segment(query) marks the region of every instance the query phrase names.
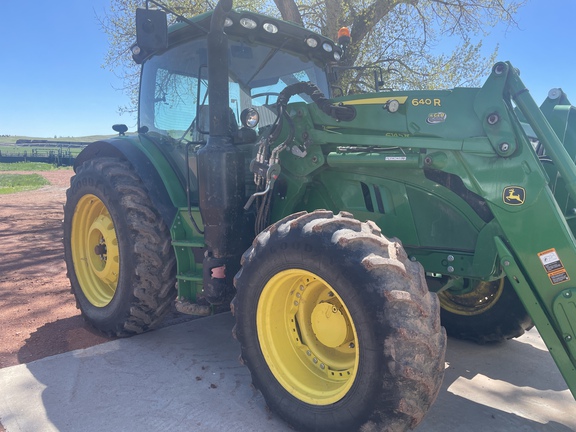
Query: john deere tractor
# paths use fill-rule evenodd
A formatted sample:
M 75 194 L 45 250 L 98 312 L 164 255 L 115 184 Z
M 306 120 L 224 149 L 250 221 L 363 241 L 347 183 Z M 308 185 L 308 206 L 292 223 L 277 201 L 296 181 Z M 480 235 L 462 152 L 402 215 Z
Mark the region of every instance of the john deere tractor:
M 241 356 L 270 409 L 298 430 L 328 431 L 379 430 L 399 431 L 416 427 L 434 401 L 443 379 L 446 334 L 483 343 L 517 337 L 535 323 L 571 390 L 576 395 L 576 201 L 576 141 L 575 110 L 561 91 L 556 89 L 539 109 L 509 62 L 497 63 L 483 87 L 436 91 L 391 91 L 346 95 L 337 88 L 346 36 L 337 43 L 294 24 L 250 12 L 232 10 L 232 0 L 221 0 L 213 11 L 167 25 L 167 8 L 152 0 L 136 12 L 137 40 L 132 49 L 134 62 L 142 65 L 137 133 L 126 135 L 126 126 L 114 126 L 120 136 L 91 144 L 77 157 L 65 208 L 64 232 L 66 262 L 71 285 L 83 315 L 95 328 L 108 335 L 127 336 L 155 328 L 171 308 L 201 317 L 231 307 L 236 319 L 234 333 L 240 343 Z

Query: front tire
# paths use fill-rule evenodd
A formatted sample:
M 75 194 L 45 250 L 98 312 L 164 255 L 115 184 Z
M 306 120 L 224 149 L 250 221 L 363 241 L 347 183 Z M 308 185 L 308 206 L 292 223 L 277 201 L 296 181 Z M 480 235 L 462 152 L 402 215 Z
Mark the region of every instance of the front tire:
M 128 162 L 113 158 L 96 158 L 86 162 L 78 168 L 67 192 L 67 199 L 64 209 L 64 235 L 65 257 L 69 280 L 79 308 L 87 321 L 98 330 L 109 336 L 127 336 L 143 332 L 157 326 L 169 310 L 170 304 L 175 297 L 175 259 L 167 226 L 155 209 L 142 182 Z
M 270 409 L 299 430 L 322 431 L 353 431 L 363 426 L 365 431 L 380 430 L 402 431 L 416 426 L 422 419 L 438 393 L 443 378 L 446 337 L 439 321 L 439 306 L 436 295 L 428 292 L 420 265 L 409 260 L 401 246 L 384 238 L 375 224 L 359 222 L 346 213 L 335 215 L 327 211 L 294 214 L 261 232 L 242 258 L 242 268 L 235 278 L 237 293 L 232 305 L 236 318 L 236 335 L 241 345 L 242 359 L 250 370 L 254 384 L 262 393 Z
M 449 336 L 465 340 L 470 340 L 480 344 L 499 342 L 518 337 L 534 326 L 529 315 L 521 302 L 507 277 L 498 280 L 489 282 L 465 279 L 465 283 L 473 285 L 472 289 L 465 293 L 449 290 L 442 291 L 438 295 L 441 306 L 441 321 Z

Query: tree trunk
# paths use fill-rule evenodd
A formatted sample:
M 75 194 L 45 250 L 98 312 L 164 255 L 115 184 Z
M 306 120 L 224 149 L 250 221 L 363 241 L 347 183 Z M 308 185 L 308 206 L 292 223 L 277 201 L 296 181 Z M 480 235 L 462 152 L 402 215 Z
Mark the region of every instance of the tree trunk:
M 284 20 L 293 22 L 303 26 L 303 22 L 302 17 L 294 0 L 274 0 L 274 2 L 280 11 L 281 15 Z

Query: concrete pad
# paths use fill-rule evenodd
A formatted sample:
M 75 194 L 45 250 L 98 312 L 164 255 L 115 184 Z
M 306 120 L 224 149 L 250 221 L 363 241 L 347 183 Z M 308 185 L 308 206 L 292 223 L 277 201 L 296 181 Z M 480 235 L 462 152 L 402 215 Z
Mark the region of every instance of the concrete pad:
M 482 346 L 450 338 L 446 356 L 447 367 L 442 389 L 435 403 L 416 431 L 475 432 L 576 432 L 576 402 L 535 328 L 520 337 L 500 344 Z
M 67 431 L 71 432 L 192 431 L 219 432 L 229 430 L 250 432 L 262 430 L 273 431 L 291 431 L 288 426 L 270 414 L 261 395 L 252 388 L 248 369 L 238 362 L 239 345 L 232 337 L 233 317 L 228 313 L 165 328 L 149 333 L 43 359 L 24 365 L 0 369 L 0 421 L 8 432 L 38 432 Z
M 128 339 L 117 340 L 93 347 L 47 358 L 23 365 L 0 369 L 0 421 L 7 432 L 68 431 L 197 431 L 207 432 L 236 431 L 272 431 L 285 432 L 293 430 L 268 411 L 261 395 L 251 387 L 248 369 L 238 363 L 239 346 L 230 335 L 234 320 L 229 313 L 177 325 Z M 551 431 L 567 432 L 576 430 L 576 404 L 536 331 L 532 330 L 522 338 L 498 345 L 482 346 L 450 339 L 448 347 L 446 377 L 439 397 L 422 424 L 416 430 L 420 432 Z

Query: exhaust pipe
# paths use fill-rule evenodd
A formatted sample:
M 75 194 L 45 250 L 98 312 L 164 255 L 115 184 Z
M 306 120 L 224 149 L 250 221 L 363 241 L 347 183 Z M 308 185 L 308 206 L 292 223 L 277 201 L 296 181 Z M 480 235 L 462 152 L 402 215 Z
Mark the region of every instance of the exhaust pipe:
M 229 127 L 228 52 L 228 39 L 223 29 L 226 16 L 232 7 L 232 0 L 220 0 L 213 13 L 207 41 L 208 45 L 208 68 L 209 120 L 210 130 L 207 143 L 198 153 L 199 208 L 204 222 L 204 231 L 206 250 L 203 262 L 203 284 L 205 298 L 212 304 L 221 304 L 226 300 L 228 288 L 232 286 L 232 277 L 239 266 L 240 258 L 244 248 L 243 239 L 246 228 L 243 207 L 245 201 L 244 156 L 233 144 L 233 137 Z

